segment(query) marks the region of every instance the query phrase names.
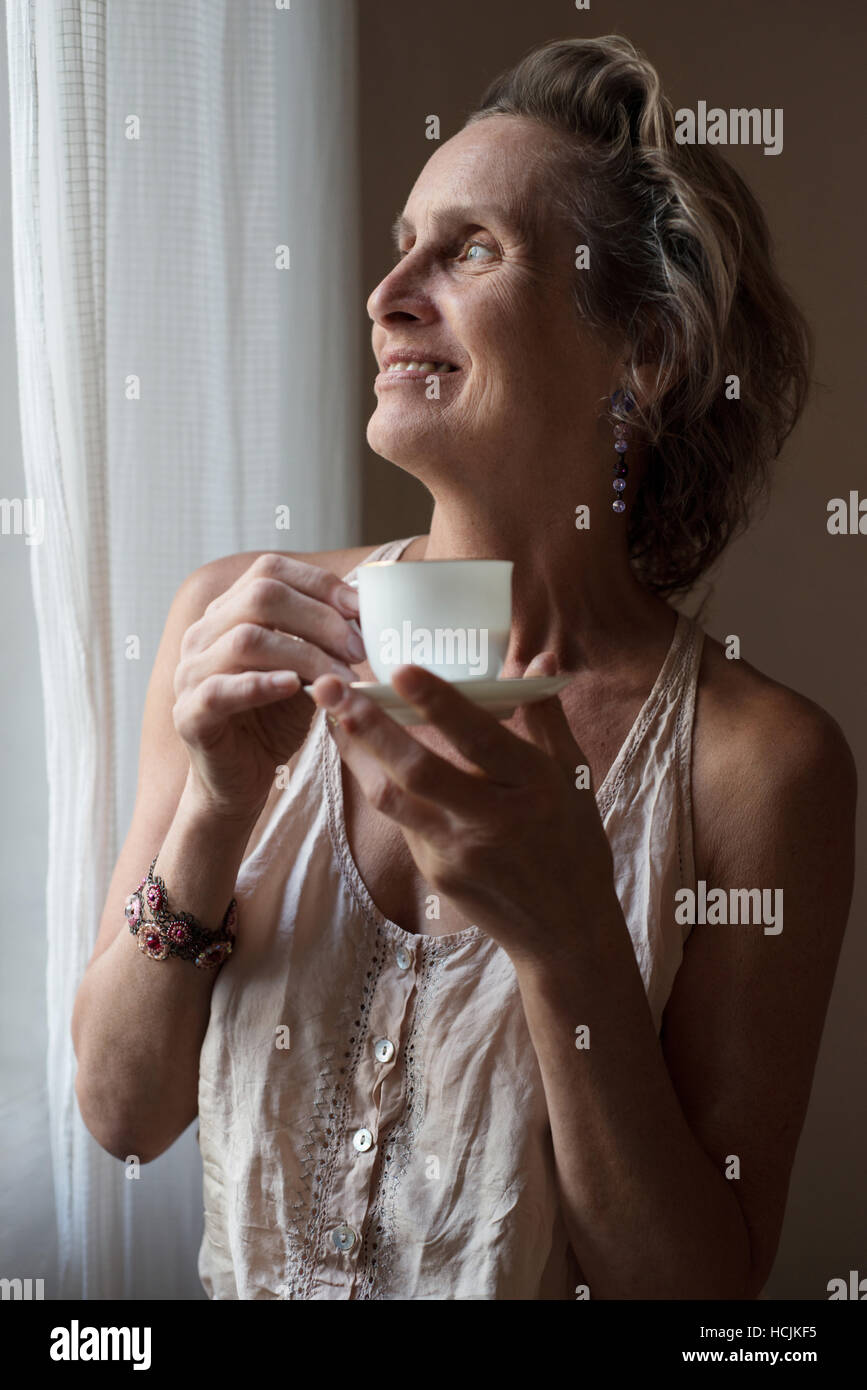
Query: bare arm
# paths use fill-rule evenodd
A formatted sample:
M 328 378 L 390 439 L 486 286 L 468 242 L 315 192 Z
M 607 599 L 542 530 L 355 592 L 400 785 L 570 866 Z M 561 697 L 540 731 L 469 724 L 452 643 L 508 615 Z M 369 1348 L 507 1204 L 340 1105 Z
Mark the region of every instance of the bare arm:
M 724 774 L 712 790 L 713 814 L 707 818 L 708 887 L 783 889 L 784 927 L 778 935 L 765 934 L 761 925 L 694 926 L 657 1041 L 623 918 L 609 900 L 578 943 L 571 969 L 518 969 L 522 998 L 545 1086 L 567 1229 L 594 1298 L 750 1299 L 762 1291 L 775 1257 L 795 1151 L 803 1122 L 852 889 L 855 776 L 850 752 L 833 720 L 791 706 L 787 722 L 775 721 L 727 744 Z M 590 1048 L 582 1052 L 574 1046 L 575 1026 L 590 1026 Z
M 197 1114 L 198 1061 L 207 1026 L 215 973 L 174 957 L 157 964 L 140 953 L 123 916 L 123 906 L 159 850 L 156 871 L 166 882 L 171 907 L 194 914 L 205 927 L 217 928 L 233 895 L 238 869 L 268 795 L 234 813 L 228 801 L 218 812 L 192 771 L 188 748 L 175 727 L 175 679 L 185 634 L 231 586 L 249 572 L 261 551 L 227 557 L 195 571 L 179 589 L 171 607 L 149 685 L 143 721 L 136 803 L 130 828 L 112 876 L 94 953 L 77 992 L 71 1028 L 77 1060 L 76 1093 L 83 1119 L 98 1142 L 119 1159 L 134 1153 L 144 1162 L 157 1157 L 183 1132 Z M 254 643 L 250 665 L 276 669 L 290 665 L 285 652 L 289 643 L 293 667 L 301 645 L 277 631 L 255 631 L 248 620 L 241 625 L 246 641 Z M 324 553 L 296 558 L 330 572 L 307 586 L 334 590 L 331 564 L 348 568 L 370 548 L 357 551 Z M 322 620 L 325 605 L 286 590 L 286 601 Z M 339 640 L 344 620 L 332 608 L 325 614 L 334 647 Z M 276 593 L 279 611 L 280 585 L 269 579 L 264 592 Z M 331 663 L 334 658 L 317 651 L 317 661 Z M 284 631 L 294 631 L 289 612 Z M 280 627 L 278 610 L 273 627 Z
M 157 872 L 168 884 L 171 904 L 194 914 L 206 926 L 217 927 L 232 896 L 235 879 L 253 823 L 216 822 L 199 808 L 188 784 L 189 758 L 172 722 L 173 680 L 183 634 L 234 576 L 216 564 L 192 573 L 180 588 L 171 607 L 150 680 L 143 719 L 136 804 L 129 831 L 112 876 L 93 956 L 77 993 L 72 1022 L 72 1037 L 78 1063 L 76 1092 L 83 1119 L 100 1144 L 119 1159 L 135 1152 L 145 1162 L 157 1156 L 192 1122 L 197 1110 L 198 1055 L 207 1025 L 214 972 L 194 969 L 188 962 L 170 958 L 158 968 L 138 951 L 123 916 L 124 899 L 135 889 L 159 848 Z
M 217 973 L 171 957 L 157 968 L 137 948 L 121 913 L 125 895 L 135 888 L 159 848 L 156 870 L 170 888 L 170 903 L 196 916 L 205 927 L 217 928 L 228 905 L 253 822 L 221 820 L 197 804 L 196 792 L 186 785 L 163 843 L 153 838 L 145 851 L 143 820 L 131 832 L 132 842 L 143 850 L 122 891 L 109 895 L 112 922 L 119 925 L 110 945 L 91 962 L 79 989 L 73 1019 L 73 1039 L 78 1061 L 76 1092 L 83 1119 L 100 1144 L 119 1159 L 135 1153 L 143 1163 L 155 1158 L 170 1145 L 196 1116 L 199 1054 L 208 1023 L 210 999 Z

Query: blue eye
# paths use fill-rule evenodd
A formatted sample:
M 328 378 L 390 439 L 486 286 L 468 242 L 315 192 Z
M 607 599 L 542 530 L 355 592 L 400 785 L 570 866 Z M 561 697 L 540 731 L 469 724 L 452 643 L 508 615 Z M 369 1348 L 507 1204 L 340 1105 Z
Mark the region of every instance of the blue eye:
M 468 244 L 467 257 L 465 258 L 470 259 L 470 253 L 473 251 L 481 251 L 493 255 L 494 253 L 492 249 L 480 243 L 473 242 Z M 477 257 L 472 257 L 473 259 L 477 259 Z

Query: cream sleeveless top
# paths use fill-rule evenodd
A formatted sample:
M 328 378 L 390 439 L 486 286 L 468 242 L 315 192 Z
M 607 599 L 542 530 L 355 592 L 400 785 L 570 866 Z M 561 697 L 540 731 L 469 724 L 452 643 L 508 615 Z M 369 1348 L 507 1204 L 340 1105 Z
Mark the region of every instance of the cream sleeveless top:
M 521 1005 L 514 968 L 507 953 L 476 926 L 440 938 L 410 934 L 377 910 L 350 854 L 344 823 L 340 758 L 319 710 L 289 778 L 260 821 L 238 874 L 239 935 L 235 952 L 217 977 L 199 1063 L 199 1141 L 203 1163 L 204 1231 L 197 1271 L 212 1299 L 572 1299 L 582 1278 L 559 1211 L 553 1149 L 541 1077 Z M 675 889 L 695 886 L 690 803 L 691 730 L 703 632 L 680 614 L 672 643 L 656 682 L 596 796 L 615 861 L 616 886 L 658 1033 L 689 929 L 674 923 Z M 380 546 L 368 559 L 397 558 L 413 537 Z

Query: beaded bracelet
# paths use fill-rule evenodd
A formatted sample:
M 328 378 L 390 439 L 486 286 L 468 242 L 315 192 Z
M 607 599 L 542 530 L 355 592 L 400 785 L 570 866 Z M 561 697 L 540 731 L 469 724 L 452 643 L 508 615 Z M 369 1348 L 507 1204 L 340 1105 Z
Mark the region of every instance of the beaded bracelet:
M 198 968 L 212 968 L 220 966 L 232 951 L 235 937 L 233 929 L 237 921 L 237 901 L 233 897 L 218 931 L 207 930 L 189 913 L 171 910 L 164 881 L 153 873 L 158 855 L 155 856 L 146 875 L 137 888 L 127 899 L 124 910 L 131 934 L 137 936 L 139 949 L 153 960 L 162 961 L 170 955 L 193 961 Z M 145 917 L 145 907 L 149 907 L 154 917 Z

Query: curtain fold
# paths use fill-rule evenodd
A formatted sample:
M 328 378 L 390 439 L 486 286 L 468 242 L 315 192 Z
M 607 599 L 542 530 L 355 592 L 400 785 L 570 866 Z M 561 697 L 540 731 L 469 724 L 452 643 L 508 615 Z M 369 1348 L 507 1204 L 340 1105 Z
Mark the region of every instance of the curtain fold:
M 239 550 L 326 548 L 357 540 L 357 332 L 346 332 L 346 306 L 361 303 L 355 218 L 353 5 L 297 0 L 288 10 L 239 0 L 148 0 L 7 0 L 14 271 L 22 440 L 28 496 L 44 503 L 44 541 L 29 548 L 44 695 L 49 809 L 46 879 L 48 1040 L 47 1077 L 60 1258 L 56 1296 L 79 1298 L 202 1298 L 195 1268 L 202 1221 L 200 1159 L 193 1125 L 168 1153 L 135 1175 L 97 1146 L 80 1119 L 74 1094 L 75 1060 L 69 1031 L 74 997 L 92 949 L 111 872 L 130 820 L 136 787 L 138 739 L 147 684 L 171 597 L 186 574 L 207 560 Z M 321 149 L 327 150 L 330 192 L 312 197 Z

